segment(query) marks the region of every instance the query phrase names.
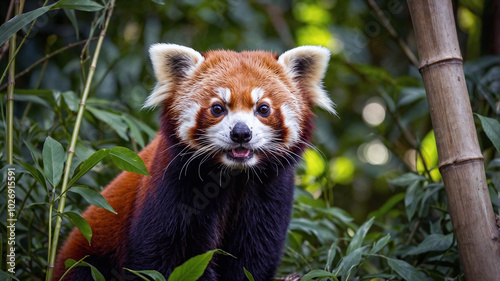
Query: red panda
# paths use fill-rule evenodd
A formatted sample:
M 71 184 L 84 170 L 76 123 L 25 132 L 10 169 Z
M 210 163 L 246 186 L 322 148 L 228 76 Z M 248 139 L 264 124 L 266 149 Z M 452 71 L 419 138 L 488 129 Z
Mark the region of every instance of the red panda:
M 313 107 L 318 106 L 335 115 L 334 105 L 322 87 L 322 80 L 327 67 L 330 54 L 326 48 L 315 46 L 297 47 L 278 56 L 264 51 L 233 52 L 220 50 L 201 53 L 187 47 L 171 44 L 153 44 L 149 50 L 157 84 L 145 103 L 145 107 L 162 106 L 161 127 L 156 138 L 139 154 L 152 177 L 123 172 L 103 190 L 102 194 L 116 211 L 117 215 L 92 205 L 82 214 L 93 230 L 91 246 L 77 229 L 73 230 L 58 253 L 54 280 L 58 280 L 65 271 L 64 261 L 69 258 L 78 260 L 89 254 L 86 261 L 99 269 L 106 279 L 124 278 L 122 268 L 137 270 L 156 270 L 167 276 L 178 266 L 193 256 L 218 248 L 237 257 L 216 255 L 200 280 L 246 280 L 243 267 L 252 273 L 256 280 L 271 280 L 279 263 L 291 214 L 294 185 L 294 166 L 307 146 L 313 131 Z M 90 268 L 78 267 L 71 270 L 64 280 L 91 280 Z

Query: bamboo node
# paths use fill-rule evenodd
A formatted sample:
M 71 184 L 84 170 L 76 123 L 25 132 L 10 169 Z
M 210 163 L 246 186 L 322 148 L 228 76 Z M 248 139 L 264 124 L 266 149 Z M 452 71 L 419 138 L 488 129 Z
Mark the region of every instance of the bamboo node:
M 463 58 L 461 57 L 446 57 L 445 58 L 435 59 L 433 60 L 429 60 L 421 62 L 421 64 L 418 69 L 421 73 L 426 69 L 432 66 L 433 66 L 446 63 L 455 63 L 462 64 L 463 62 Z
M 440 163 L 439 168 L 440 172 L 443 173 L 447 168 L 456 166 L 470 163 L 471 162 L 481 161 L 482 162 L 484 161 L 484 157 L 481 155 L 482 156 L 468 157 L 467 157 L 455 159 L 451 161 L 447 161 Z

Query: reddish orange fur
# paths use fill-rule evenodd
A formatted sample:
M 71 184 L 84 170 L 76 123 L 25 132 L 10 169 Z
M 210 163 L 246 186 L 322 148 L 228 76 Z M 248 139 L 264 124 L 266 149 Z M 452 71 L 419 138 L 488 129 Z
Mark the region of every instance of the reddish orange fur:
M 65 271 L 64 265 L 64 261 L 69 258 L 79 260 L 85 256 L 91 254 L 109 253 L 122 250 L 125 232 L 135 203 L 140 206 L 144 203 L 143 199 L 153 185 L 148 184 L 151 178 L 130 172 L 123 172 L 108 185 L 101 193 L 117 213 L 116 215 L 104 209 L 91 205 L 82 215 L 89 223 L 93 233 L 90 246 L 87 240 L 76 227 L 70 234 L 67 241 L 60 250 L 57 257 L 54 278 L 53 280 L 59 280 Z M 161 137 L 157 136 L 152 142 L 138 154 L 144 162 L 149 171 L 151 171 L 154 157 L 158 146 L 161 141 Z

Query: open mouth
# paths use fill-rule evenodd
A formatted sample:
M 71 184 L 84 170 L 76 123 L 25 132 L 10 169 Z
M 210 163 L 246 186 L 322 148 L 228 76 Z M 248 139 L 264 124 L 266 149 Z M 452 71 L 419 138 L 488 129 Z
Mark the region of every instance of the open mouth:
M 238 148 L 233 148 L 232 150 L 227 152 L 228 159 L 229 158 L 238 161 L 244 161 L 249 159 L 253 157 L 254 153 L 249 149 L 242 147 L 236 147 Z

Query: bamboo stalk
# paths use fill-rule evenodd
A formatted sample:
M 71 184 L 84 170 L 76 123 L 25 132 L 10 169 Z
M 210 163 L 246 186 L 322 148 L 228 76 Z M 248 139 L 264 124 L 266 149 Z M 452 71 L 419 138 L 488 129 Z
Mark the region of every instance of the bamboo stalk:
M 14 104 L 15 72 L 16 41 L 17 37 L 15 33 L 9 40 L 9 60 L 11 63 L 8 69 L 8 84 L 7 89 L 6 112 L 6 165 L 13 165 L 13 138 L 14 130 L 13 132 Z M 15 237 L 15 219 L 9 215 L 7 217 L 7 225 L 11 225 L 11 222 L 14 222 L 14 228 L 7 227 L 7 237 Z M 14 3 L 15 16 L 21 14 L 24 4 L 24 0 Z M 7 186 L 15 186 L 15 177 L 7 177 Z M 13 272 L 14 268 L 7 258 L 6 268 L 7 272 Z
M 99 36 L 87 77 L 84 89 L 80 103 L 70 144 L 67 152 L 67 156 L 61 191 L 61 194 L 57 211 L 61 214 L 64 212 L 66 195 L 66 192 L 68 188 L 69 177 L 72 161 L 75 151 L 76 143 L 78 138 L 80 126 L 82 121 L 86 103 L 95 71 L 100 52 L 115 4 L 115 0 L 110 0 L 104 25 Z M 56 219 L 56 224 L 54 230 L 53 237 L 50 243 L 47 270 L 46 280 L 51 281 L 53 276 L 53 272 L 58 245 L 58 241 L 63 217 L 59 216 Z
M 451 217 L 466 280 L 500 280 L 500 234 L 497 228 L 486 181 L 483 158 L 478 142 L 462 65 L 462 59 L 458 43 L 451 1 L 435 0 L 410 0 L 408 3 L 414 27 L 420 60 L 420 70 L 426 89 L 439 157 L 440 170 L 443 177 Z

